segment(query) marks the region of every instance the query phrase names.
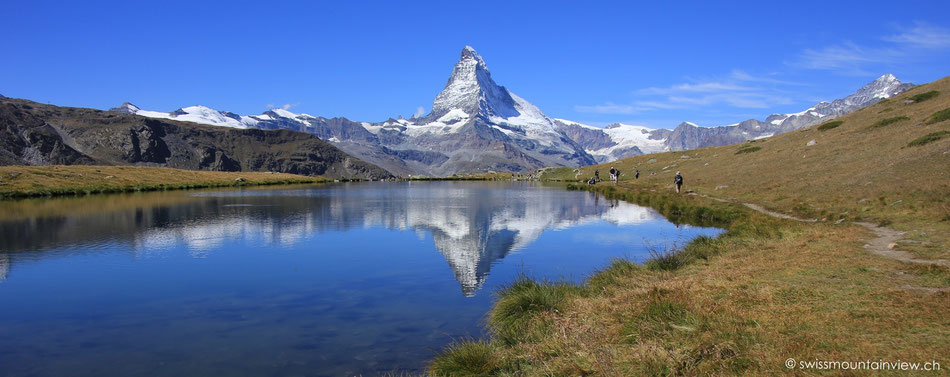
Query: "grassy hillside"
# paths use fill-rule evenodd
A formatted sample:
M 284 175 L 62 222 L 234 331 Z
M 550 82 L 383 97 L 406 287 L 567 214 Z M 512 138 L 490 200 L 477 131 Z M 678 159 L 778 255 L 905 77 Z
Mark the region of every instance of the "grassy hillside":
M 192 188 L 322 182 L 328 179 L 278 173 L 248 172 L 224 172 L 202 171 L 147 167 L 115 166 L 0 166 L 0 199 L 7 198 L 88 194 Z
M 596 376 L 877 375 L 945 375 L 950 347 L 950 270 L 944 260 L 950 255 L 950 79 L 943 79 L 823 125 L 739 145 L 640 156 L 594 167 L 547 169 L 543 178 L 574 181 L 589 178 L 597 168 L 604 178 L 611 165 L 623 170 L 621 183 L 572 186 L 655 208 L 675 221 L 701 225 L 716 224 L 727 231 L 716 239 L 702 237 L 677 250 L 659 250 L 642 265 L 620 259 L 579 285 L 521 279 L 501 291 L 487 321 L 491 338 L 454 344 L 435 357 L 428 371 L 433 375 Z M 939 362 L 943 372 L 887 370 L 802 369 L 799 361 L 874 361 Z M 855 221 L 860 219 L 907 231 L 898 243 L 881 247 L 908 251 L 928 263 L 910 263 L 872 253 L 866 245 L 882 239 Z M 770 217 L 747 208 L 744 203 L 819 221 L 806 222 Z M 687 193 L 674 194 L 672 182 L 675 171 L 683 171 Z M 633 169 L 640 169 L 641 179 L 633 179 Z
M 736 145 L 638 156 L 611 163 L 577 169 L 561 168 L 549 170 L 542 178 L 573 180 L 591 177 L 596 168 L 604 178 L 611 165 L 621 169 L 621 187 L 673 191 L 672 181 L 676 171 L 681 171 L 685 181 L 684 188 L 702 194 L 735 201 L 756 203 L 767 208 L 804 217 L 834 220 L 840 218 L 892 223 L 893 228 L 909 231 L 903 246 L 924 257 L 950 259 L 947 245 L 950 238 L 950 115 L 950 78 L 916 87 L 898 96 L 818 126 Z M 634 168 L 640 170 L 640 180 L 633 179 Z

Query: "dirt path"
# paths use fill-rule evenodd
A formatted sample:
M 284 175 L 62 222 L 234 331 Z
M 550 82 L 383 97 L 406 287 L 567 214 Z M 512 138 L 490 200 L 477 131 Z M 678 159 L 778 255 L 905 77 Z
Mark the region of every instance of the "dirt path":
M 883 257 L 909 263 L 928 265 L 950 266 L 950 261 L 940 259 L 932 260 L 915 258 L 910 253 L 896 249 L 897 243 L 902 237 L 904 233 L 896 230 L 866 222 L 855 222 L 855 224 L 863 227 L 874 233 L 875 237 L 869 240 L 865 247 L 870 253 Z M 769 216 L 803 222 L 814 222 L 819 221 L 816 219 L 804 219 L 768 210 L 758 205 L 750 203 L 743 203 L 746 207 Z M 906 284 L 898 288 L 903 290 L 929 293 L 950 292 L 950 288 L 944 287 L 939 288 L 933 287 L 925 287 L 908 284 Z
M 751 203 L 742 203 L 747 207 L 761 213 L 774 217 L 785 219 L 793 220 L 803 222 L 817 222 L 819 219 L 804 219 L 772 211 L 766 209 L 758 205 Z
M 942 259 L 931 260 L 915 258 L 908 252 L 895 249 L 897 243 L 902 237 L 904 232 L 899 231 L 869 223 L 863 222 L 856 222 L 856 224 L 866 228 L 874 233 L 875 237 L 868 241 L 865 248 L 873 254 L 903 262 L 927 265 L 937 265 L 950 267 L 950 261 Z M 817 222 L 819 219 L 805 219 L 781 213 L 768 210 L 759 205 L 751 203 L 741 203 L 745 206 L 760 213 L 773 217 L 803 222 Z M 692 193 L 691 194 L 722 202 L 728 202 L 728 200 L 717 198 L 702 194 Z M 911 288 L 920 288 L 926 290 L 930 290 L 934 288 L 908 287 Z
M 865 248 L 874 254 L 904 262 L 929 265 L 933 265 L 950 266 L 950 261 L 940 259 L 932 260 L 915 258 L 908 252 L 895 249 L 897 241 L 902 238 L 904 232 L 898 231 L 885 227 L 878 226 L 872 223 L 860 222 L 856 222 L 856 224 L 866 228 L 874 233 L 876 237 L 868 241 Z

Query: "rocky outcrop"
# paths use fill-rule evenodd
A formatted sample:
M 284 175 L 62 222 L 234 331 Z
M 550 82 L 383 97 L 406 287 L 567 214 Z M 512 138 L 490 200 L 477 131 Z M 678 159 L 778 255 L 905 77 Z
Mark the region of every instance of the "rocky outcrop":
M 235 171 L 269 171 L 343 178 L 380 179 L 392 176 L 388 171 L 350 156 L 331 145 L 311 135 L 287 130 L 236 129 L 208 126 L 171 120 L 148 118 L 136 115 L 87 109 L 59 107 L 15 99 L 1 99 L 0 104 L 0 164 L 48 165 L 53 164 L 90 164 L 158 166 L 196 170 Z

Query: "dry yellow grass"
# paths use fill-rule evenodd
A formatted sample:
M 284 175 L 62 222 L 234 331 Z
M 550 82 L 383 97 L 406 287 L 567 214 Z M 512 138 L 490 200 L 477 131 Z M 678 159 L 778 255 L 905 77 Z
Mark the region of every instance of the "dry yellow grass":
M 324 181 L 327 179 L 279 173 L 253 172 L 222 172 L 186 170 L 152 167 L 122 166 L 75 166 L 0 166 L 0 198 L 11 197 L 78 195 L 97 193 L 160 190 L 190 188 L 291 183 L 310 183 Z

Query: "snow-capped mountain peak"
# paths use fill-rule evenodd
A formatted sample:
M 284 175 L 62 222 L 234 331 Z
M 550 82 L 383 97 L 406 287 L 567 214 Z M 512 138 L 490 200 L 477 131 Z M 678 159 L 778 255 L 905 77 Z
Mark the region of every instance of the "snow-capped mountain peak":
M 456 63 L 452 73 L 444 89 L 436 96 L 430 114 L 424 118 L 426 122 L 434 121 L 456 108 L 471 116 L 479 115 L 488 116 L 500 116 L 504 118 L 518 116 L 519 112 L 514 107 L 514 101 L 509 92 L 494 82 L 484 60 L 471 46 L 466 46 L 461 53 L 460 60 Z
M 488 71 L 487 65 L 482 58 L 473 47 L 466 45 L 463 49 L 461 53 L 460 60 L 471 59 L 484 70 Z
M 894 91 L 898 88 L 902 87 L 903 84 L 892 74 L 889 73 L 882 76 L 858 90 L 855 94 L 855 96 L 866 95 L 878 98 L 888 98 L 895 94 Z

